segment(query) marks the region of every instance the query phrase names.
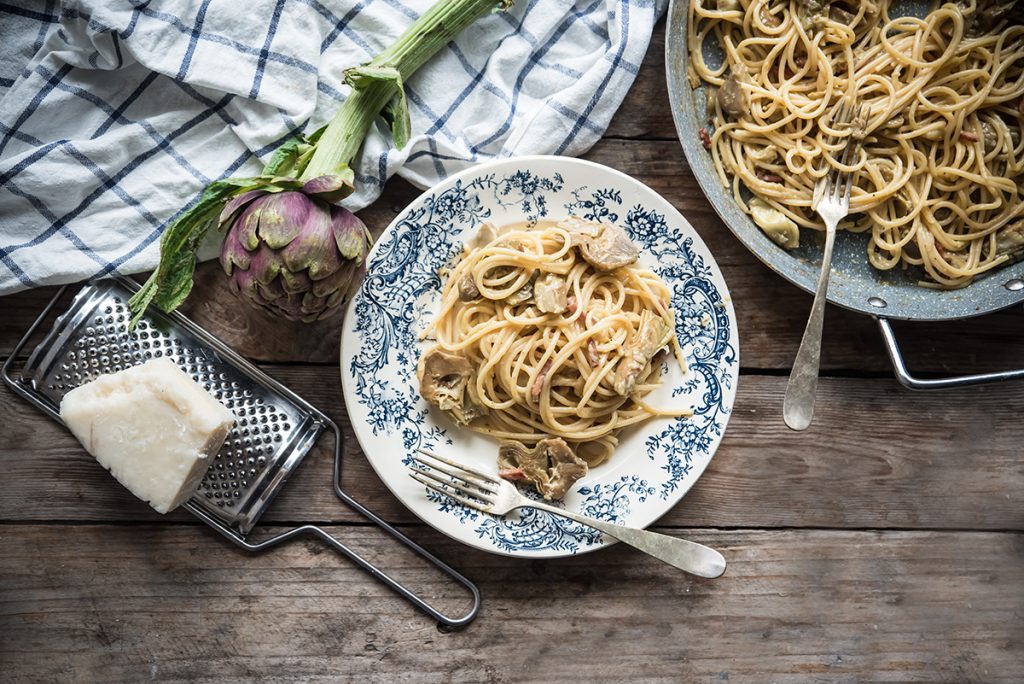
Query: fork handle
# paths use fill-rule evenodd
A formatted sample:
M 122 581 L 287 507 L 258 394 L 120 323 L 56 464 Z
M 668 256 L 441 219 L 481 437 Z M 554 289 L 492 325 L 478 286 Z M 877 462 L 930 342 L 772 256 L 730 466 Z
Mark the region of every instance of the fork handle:
M 794 430 L 804 430 L 809 426 L 813 417 L 820 362 L 820 358 L 823 324 L 833 249 L 836 231 L 836 222 L 826 223 L 826 238 L 821 269 L 811 310 L 786 388 L 783 409 L 783 416 L 787 426 Z
M 605 534 L 663 561 L 679 569 L 700 577 L 711 578 L 718 578 L 725 572 L 726 562 L 722 554 L 711 548 L 695 542 L 645 530 L 621 526 L 574 513 L 538 502 L 530 502 L 533 507 L 544 510 L 594 528 Z

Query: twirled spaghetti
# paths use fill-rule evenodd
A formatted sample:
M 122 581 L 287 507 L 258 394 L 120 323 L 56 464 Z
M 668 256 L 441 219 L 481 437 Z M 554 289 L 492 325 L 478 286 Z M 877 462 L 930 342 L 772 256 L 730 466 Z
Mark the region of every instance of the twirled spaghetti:
M 472 430 L 532 448 L 544 439 L 561 438 L 588 466 L 596 466 L 612 455 L 620 430 L 654 416 L 679 416 L 689 411 L 658 409 L 643 400 L 660 381 L 659 351 L 669 348 L 683 364 L 670 307 L 671 290 L 656 274 L 635 264 L 635 249 L 620 229 L 570 219 L 563 222 L 544 222 L 534 228 L 520 226 L 487 235 L 480 246 L 468 248 L 447 275 L 437 317 L 423 335 L 437 342 L 424 356 L 441 349 L 437 369 L 420 368 L 421 392 L 431 402 L 442 406 L 425 376 L 432 373 L 445 392 L 451 417 Z M 468 377 L 453 399 L 452 388 L 460 371 Z
M 855 173 L 848 220 L 839 227 L 854 231 L 871 231 L 867 257 L 875 268 L 923 267 L 922 285 L 953 288 L 1024 254 L 1024 29 L 1013 14 L 1012 4 L 971 0 L 934 6 L 924 18 L 890 15 L 892 2 L 880 1 L 833 3 L 822 0 L 690 0 L 688 31 L 692 85 L 703 81 L 717 88 L 710 113 L 712 133 L 700 133 L 714 160 L 721 182 L 732 189 L 735 198 L 777 242 L 791 248 L 799 227 L 822 229 L 822 222 L 810 208 L 814 185 L 829 169 L 838 168 L 845 135 L 864 133 L 863 145 L 846 170 Z M 868 114 L 852 128 L 832 125 L 835 115 L 847 100 L 866 105 Z M 717 69 L 705 62 L 704 47 L 716 42 L 725 54 L 725 62 Z M 744 187 L 756 196 L 751 208 Z

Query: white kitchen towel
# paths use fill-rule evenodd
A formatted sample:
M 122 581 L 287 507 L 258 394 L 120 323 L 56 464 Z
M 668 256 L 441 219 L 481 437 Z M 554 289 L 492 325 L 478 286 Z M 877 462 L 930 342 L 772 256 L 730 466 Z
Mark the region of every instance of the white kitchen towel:
M 0 295 L 38 285 L 69 282 L 110 273 L 132 273 L 152 269 L 158 261 L 158 239 L 163 229 L 194 202 L 207 183 L 227 175 L 256 175 L 277 146 L 299 131 L 311 132 L 328 120 L 345 96 L 344 68 L 366 62 L 392 42 L 435 0 L 83 0 L 62 2 L 32 0 L 0 5 Z M 581 154 L 600 138 L 636 75 L 665 0 L 517 0 L 513 9 L 478 20 L 406 83 L 414 133 L 404 150 L 393 149 L 383 123 L 373 128 L 356 167 L 357 192 L 343 203 L 355 211 L 376 200 L 387 178 L 396 173 L 423 188 L 478 161 L 516 154 Z

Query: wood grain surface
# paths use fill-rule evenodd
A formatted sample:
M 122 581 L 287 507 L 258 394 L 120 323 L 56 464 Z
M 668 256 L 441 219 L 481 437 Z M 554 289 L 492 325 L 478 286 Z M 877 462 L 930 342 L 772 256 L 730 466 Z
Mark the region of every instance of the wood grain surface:
M 521 561 L 465 548 L 417 522 L 376 477 L 352 435 L 341 398 L 336 322 L 306 326 L 273 320 L 240 305 L 225 287 L 217 263 L 202 264 L 184 312 L 338 421 L 345 433 L 343 487 L 477 582 L 483 594 L 483 612 L 465 631 L 447 632 L 320 543 L 301 540 L 257 556 L 238 549 L 182 512 L 160 517 L 119 487 L 63 429 L 1 387 L 0 520 L 0 682 L 249 682 L 263 679 L 289 682 L 794 681 L 887 681 L 1020 682 L 1024 658 L 1024 382 L 943 393 L 910 394 L 896 384 L 872 319 L 832 307 L 828 309 L 817 413 L 811 430 L 794 434 L 781 421 L 782 394 L 812 298 L 770 272 L 730 234 L 704 200 L 677 143 L 663 79 L 664 24 L 659 26 L 637 81 L 602 141 L 585 156 L 633 175 L 662 194 L 687 216 L 713 252 L 727 280 L 739 320 L 742 368 L 737 399 L 724 442 L 708 469 L 684 500 L 657 523 L 657 530 L 715 546 L 728 558 L 730 570 L 718 581 L 697 580 L 621 546 L 565 560 Z M 264 527 L 315 521 L 454 613 L 468 603 L 462 591 L 342 505 L 330 490 L 332 446 L 326 439 L 311 452 L 262 520 Z M 897 329 L 912 368 L 926 376 L 1024 366 L 1024 308 L 977 319 L 947 324 L 898 324 Z M 49 287 L 0 298 L 0 358 L 5 358 L 57 288 Z M 360 214 L 377 235 L 420 191 L 393 178 L 381 200 Z
M 512 560 L 461 547 L 431 531 L 417 530 L 418 537 L 478 581 L 486 601 L 479 619 L 463 632 L 445 633 L 413 614 L 403 601 L 314 542 L 294 543 L 255 557 L 231 547 L 207 529 L 193 525 L 87 525 L 70 528 L 27 525 L 4 529 L 0 571 L 5 629 L 0 636 L 7 681 L 38 678 L 47 680 L 245 682 L 268 678 L 284 681 L 449 681 L 453 682 L 632 681 L 929 681 L 1019 682 L 1024 592 L 998 590 L 1024 584 L 1024 541 L 1009 533 L 670 530 L 722 550 L 731 561 L 727 574 L 718 581 L 697 580 L 623 547 L 559 561 Z M 399 575 L 412 577 L 437 603 L 455 609 L 466 603 L 459 591 L 429 575 L 371 530 L 349 526 L 331 530 Z M 40 558 L 62 559 L 42 566 Z

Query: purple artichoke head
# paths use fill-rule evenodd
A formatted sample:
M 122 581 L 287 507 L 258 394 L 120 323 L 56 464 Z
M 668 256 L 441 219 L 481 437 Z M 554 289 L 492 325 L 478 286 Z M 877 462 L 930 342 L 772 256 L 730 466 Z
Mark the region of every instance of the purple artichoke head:
M 341 180 L 327 176 L 310 180 L 298 190 L 276 191 L 272 188 L 255 190 L 238 195 L 225 205 L 219 222 L 227 230 L 219 260 L 234 291 L 245 301 L 285 318 L 307 322 L 332 318 L 338 315 L 363 274 L 371 239 L 366 227 L 351 211 L 328 203 Z

